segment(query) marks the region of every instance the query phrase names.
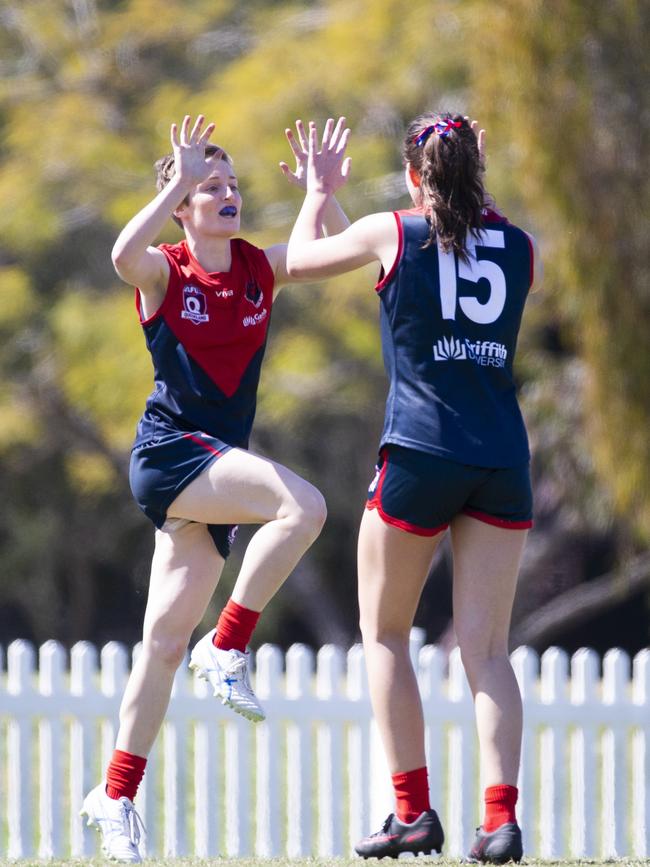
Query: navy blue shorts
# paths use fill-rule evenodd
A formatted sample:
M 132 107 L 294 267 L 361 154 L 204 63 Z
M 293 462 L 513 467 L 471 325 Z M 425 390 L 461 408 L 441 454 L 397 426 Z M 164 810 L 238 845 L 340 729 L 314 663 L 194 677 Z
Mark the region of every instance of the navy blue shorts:
M 169 431 L 135 446 L 131 455 L 129 479 L 132 492 L 139 506 L 158 529 L 164 529 L 167 522 L 167 509 L 185 487 L 202 473 L 212 462 L 231 450 L 231 446 L 218 439 L 200 431 L 191 432 Z M 227 559 L 236 530 L 236 525 L 208 525 L 208 530 L 221 556 Z M 168 530 L 176 529 L 183 523 L 183 519 L 169 519 Z
M 417 535 L 432 536 L 445 530 L 456 515 L 462 513 L 496 526 L 509 529 L 529 529 L 532 525 L 532 493 L 528 463 L 509 468 L 485 468 L 465 465 L 431 454 L 395 445 L 389 444 L 382 448 L 376 474 L 368 492 L 367 509 L 376 508 L 381 518 L 387 523 Z

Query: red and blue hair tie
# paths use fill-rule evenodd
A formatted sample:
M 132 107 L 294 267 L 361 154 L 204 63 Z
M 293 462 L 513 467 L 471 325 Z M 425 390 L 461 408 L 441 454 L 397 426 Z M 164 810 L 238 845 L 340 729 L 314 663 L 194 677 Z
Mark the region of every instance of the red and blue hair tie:
M 446 138 L 450 133 L 453 128 L 461 128 L 462 122 L 458 121 L 454 121 L 450 118 L 438 121 L 435 123 L 426 127 L 417 137 L 414 137 L 413 142 L 416 147 L 423 147 L 431 134 L 435 133 L 442 138 Z

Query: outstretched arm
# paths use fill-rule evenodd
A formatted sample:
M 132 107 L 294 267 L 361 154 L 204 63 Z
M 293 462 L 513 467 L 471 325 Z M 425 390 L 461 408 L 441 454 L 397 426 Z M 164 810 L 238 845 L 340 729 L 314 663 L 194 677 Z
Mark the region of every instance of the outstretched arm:
M 171 125 L 171 140 L 175 161 L 175 174 L 162 191 L 127 223 L 115 242 L 112 253 L 112 261 L 117 272 L 124 281 L 140 288 L 143 294 L 151 296 L 164 295 L 169 275 L 169 266 L 163 253 L 152 245 L 172 215 L 192 189 L 209 175 L 211 168 L 205 157 L 205 145 L 215 126 L 212 122 L 202 131 L 204 117 L 199 115 L 190 133 L 190 116 L 185 116 L 179 133 L 176 123 Z
M 309 150 L 308 138 L 302 120 L 298 119 L 296 123 L 297 139 L 289 127 L 284 131 L 296 161 L 296 169 L 293 173 L 285 162 L 280 162 L 280 167 L 288 181 L 306 191 L 306 179 Z M 334 196 L 332 195 L 323 214 L 322 227 L 324 234 L 331 235 L 341 232 L 350 225 L 349 219 Z M 329 146 L 330 141 L 346 147 L 350 131 L 345 126 L 346 117 L 339 117 L 335 127 L 333 118 L 328 119 L 323 132 L 322 147 Z
M 385 267 L 393 263 L 397 247 L 397 226 L 391 213 L 373 214 L 356 222 L 339 234 L 329 237 L 322 237 L 321 226 L 328 205 L 335 193 L 349 178 L 350 160 L 344 156 L 347 138 L 333 136 L 319 144 L 315 124 L 309 123 L 308 160 L 306 179 L 307 189 L 305 199 L 290 238 L 287 255 L 287 264 L 290 275 L 302 279 L 315 279 L 341 274 L 377 260 Z
M 296 161 L 295 171 L 291 170 L 287 163 L 280 161 L 280 167 L 288 181 L 305 191 L 309 148 L 308 137 L 301 119 L 296 122 L 296 136 L 291 129 L 287 128 L 285 134 Z M 319 230 L 319 237 L 324 234 L 330 236 L 341 232 L 351 224 L 334 196 L 330 196 L 320 217 Z M 276 289 L 287 283 L 302 282 L 305 278 L 297 278 L 289 274 L 286 264 L 287 244 L 277 244 L 265 251 L 274 271 L 276 279 Z M 323 134 L 323 147 L 329 147 L 332 142 L 336 147 L 343 141 L 344 149 L 349 135 L 349 129 L 345 128 L 345 117 L 340 117 L 335 126 L 332 118 L 328 119 Z

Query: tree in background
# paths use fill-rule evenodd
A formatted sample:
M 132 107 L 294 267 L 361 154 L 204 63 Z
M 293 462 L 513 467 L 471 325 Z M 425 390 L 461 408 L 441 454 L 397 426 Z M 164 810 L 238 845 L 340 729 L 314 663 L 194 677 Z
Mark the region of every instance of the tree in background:
M 646 619 L 649 576 L 647 557 L 635 555 L 650 540 L 650 442 L 646 434 L 650 420 L 650 357 L 642 337 L 650 325 L 650 262 L 648 246 L 650 131 L 647 46 L 650 35 L 650 7 L 635 0 L 617 0 L 608 4 L 525 0 L 510 0 L 498 8 L 481 0 L 475 4 L 472 25 L 482 50 L 473 55 L 472 89 L 492 139 L 498 184 L 506 195 L 513 193 L 538 222 L 546 251 L 545 302 L 525 339 L 529 373 L 528 403 L 537 439 L 538 497 L 542 518 L 556 539 L 568 538 L 554 555 L 571 563 L 575 579 L 602 576 L 578 592 L 569 584 L 564 601 L 555 599 L 544 619 L 534 610 L 540 600 L 532 596 L 526 628 L 514 633 L 519 640 L 556 640 L 564 623 L 573 630 L 614 605 L 627 602 L 627 617 Z M 543 556 L 552 571 L 554 545 L 550 543 Z M 578 635 L 588 643 L 589 629 Z
M 150 367 L 130 295 L 111 272 L 110 251 L 117 230 L 151 193 L 153 160 L 168 149 L 168 125 L 181 114 L 202 111 L 217 122 L 216 140 L 233 153 L 244 194 L 244 219 L 259 245 L 286 238 L 301 198 L 288 189 L 276 164 L 287 155 L 281 130 L 296 118 L 346 114 L 352 129 L 353 180 L 344 203 L 351 216 L 403 204 L 399 143 L 405 121 L 424 107 L 461 107 L 489 129 L 489 179 L 501 206 L 540 237 L 546 260 L 546 287 L 530 301 L 518 359 L 523 401 L 535 450 L 537 529 L 531 537 L 518 606 L 519 638 L 539 645 L 572 637 L 556 629 L 564 616 L 578 637 L 575 614 L 592 590 L 590 618 L 647 587 L 648 571 L 638 558 L 650 531 L 647 355 L 640 336 L 649 314 L 647 231 L 649 111 L 644 86 L 650 10 L 640 2 L 562 3 L 557 0 L 444 0 L 403 4 L 381 0 L 301 2 L 169 1 L 162 16 L 150 1 L 4 0 L 0 7 L 0 383 L 0 492 L 6 516 L 0 527 L 0 627 L 4 641 L 15 637 L 133 641 L 141 620 L 152 535 L 127 491 L 126 469 L 133 430 L 152 381 Z M 367 270 L 317 286 L 285 290 L 277 302 L 252 445 L 294 468 L 324 490 L 330 510 L 326 530 L 269 611 L 259 637 L 286 645 L 294 640 L 351 642 L 356 634 L 355 541 L 365 489 L 372 472 L 366 445 L 379 437 L 385 385 L 379 352 L 374 274 Z M 443 634 L 449 622 L 448 575 L 443 552 L 419 612 L 432 640 Z M 553 602 L 564 607 L 535 632 L 535 613 Z M 649 639 L 642 626 L 627 631 L 636 647 Z M 224 578 L 223 595 L 237 568 L 236 555 Z

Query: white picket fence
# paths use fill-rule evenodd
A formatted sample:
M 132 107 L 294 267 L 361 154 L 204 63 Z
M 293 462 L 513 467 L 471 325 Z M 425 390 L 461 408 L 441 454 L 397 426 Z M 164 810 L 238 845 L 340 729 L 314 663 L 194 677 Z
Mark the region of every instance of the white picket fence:
M 257 651 L 255 685 L 267 711 L 267 721 L 256 726 L 226 709 L 209 695 L 207 685 L 179 669 L 164 729 L 150 760 L 136 804 L 147 828 L 146 855 L 292 857 L 350 855 L 354 841 L 378 827 L 392 807 L 389 777 L 371 717 L 361 646 L 353 646 L 348 653 L 327 645 L 315 655 L 303 645 L 293 645 L 286 654 L 267 644 Z M 580 650 L 570 659 L 559 649 L 549 649 L 540 659 L 529 648 L 520 648 L 511 656 L 524 699 L 525 723 L 518 812 L 527 854 L 549 859 L 650 855 L 650 650 L 641 651 L 632 662 L 622 650 L 610 650 L 601 661 L 593 651 Z M 128 656 L 124 646 L 109 642 L 101 651 L 99 667 L 96 649 L 83 641 L 72 648 L 69 663 L 62 647 L 51 640 L 40 647 L 38 671 L 33 646 L 18 640 L 8 647 L 6 674 L 0 657 L 0 853 L 12 858 L 88 857 L 97 851 L 96 834 L 84 827 L 78 815 L 84 794 L 99 781 L 113 747 L 119 702 L 127 676 Z M 480 819 L 481 794 L 471 698 L 457 649 L 447 658 L 436 646 L 422 646 L 421 630 L 414 630 L 411 645 L 423 697 L 432 804 L 438 809 L 447 834 L 446 855 L 462 855 Z

